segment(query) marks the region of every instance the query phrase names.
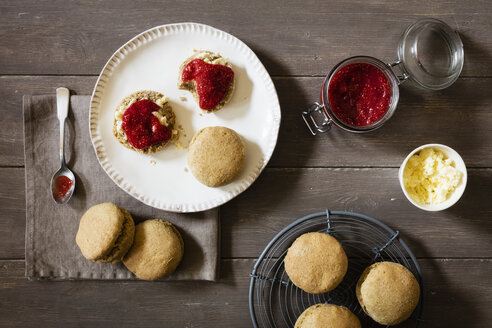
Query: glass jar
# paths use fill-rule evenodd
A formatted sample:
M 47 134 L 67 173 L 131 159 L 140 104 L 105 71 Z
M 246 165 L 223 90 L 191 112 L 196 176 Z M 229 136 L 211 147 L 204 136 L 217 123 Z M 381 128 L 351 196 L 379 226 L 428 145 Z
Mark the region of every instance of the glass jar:
M 399 42 L 397 50 L 398 60 L 388 64 L 374 57 L 364 56 L 350 57 L 337 64 L 325 78 L 320 94 L 320 103 L 316 102 L 302 113 L 302 117 L 312 134 L 315 135 L 319 132 L 327 132 L 333 124 L 349 132 L 360 133 L 372 131 L 382 126 L 393 114 L 397 106 L 399 98 L 399 85 L 406 81 L 418 88 L 436 90 L 447 88 L 456 81 L 462 70 L 464 58 L 463 45 L 458 33 L 442 21 L 430 18 L 425 18 L 417 21 L 406 29 Z M 386 107 L 386 112 L 374 122 L 369 120 L 369 124 L 352 124 L 346 119 L 337 114 L 330 102 L 330 94 L 333 79 L 340 70 L 352 64 L 370 65 L 379 70 L 385 77 L 391 93 L 389 101 Z M 370 114 L 373 108 L 368 108 Z

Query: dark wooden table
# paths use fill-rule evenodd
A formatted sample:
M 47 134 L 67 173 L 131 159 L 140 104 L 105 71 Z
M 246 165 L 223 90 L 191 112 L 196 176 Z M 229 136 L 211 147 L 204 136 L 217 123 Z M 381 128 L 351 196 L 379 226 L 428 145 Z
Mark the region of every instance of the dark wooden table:
M 399 230 L 420 261 L 426 286 L 425 327 L 491 327 L 492 318 L 492 1 L 388 1 L 364 0 L 347 2 L 325 1 L 119 1 L 2 1 L 0 7 L 0 325 L 7 327 L 110 327 L 115 326 L 154 327 L 251 327 L 248 306 L 249 276 L 256 258 L 269 240 L 283 227 L 297 218 L 325 208 L 356 211 L 372 216 Z M 54 93 L 55 87 L 66 86 L 78 94 L 90 94 L 103 64 L 118 47 L 138 33 L 157 25 L 183 21 L 191 21 L 209 24 L 237 36 L 254 50 L 272 76 L 279 95 L 283 117 L 277 148 L 267 168 L 251 188 L 221 208 L 222 232 L 221 280 L 216 283 L 190 282 L 168 283 L 80 281 L 27 281 L 24 274 L 25 193 L 21 95 Z M 441 18 L 459 31 L 465 47 L 465 64 L 460 79 L 448 89 L 435 92 L 420 91 L 407 85 L 402 86 L 399 106 L 393 118 L 382 128 L 369 134 L 355 135 L 334 128 L 329 134 L 312 137 L 300 119 L 300 111 L 317 99 L 323 78 L 335 64 L 346 57 L 363 54 L 390 61 L 396 58 L 396 45 L 403 30 L 415 20 L 426 16 Z M 421 211 L 407 201 L 400 189 L 397 176 L 398 168 L 407 153 L 419 145 L 434 142 L 449 145 L 462 155 L 468 168 L 468 187 L 460 202 L 448 210 L 434 213 Z

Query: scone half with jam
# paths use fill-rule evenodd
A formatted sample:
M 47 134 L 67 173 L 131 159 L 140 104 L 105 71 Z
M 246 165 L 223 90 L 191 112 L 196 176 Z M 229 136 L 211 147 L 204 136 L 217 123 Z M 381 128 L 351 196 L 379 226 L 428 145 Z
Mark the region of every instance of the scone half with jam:
M 176 118 L 171 106 L 169 105 L 168 98 L 159 92 L 146 90 L 132 93 L 123 99 L 117 107 L 114 113 L 113 130 L 113 134 L 121 144 L 128 148 L 143 154 L 148 154 L 155 153 L 165 148 L 168 143 L 178 138 L 178 130 L 174 128 L 176 123 Z
M 235 88 L 235 75 L 230 62 L 224 57 L 217 53 L 205 50 L 195 51 L 196 53 L 184 61 L 179 68 L 178 88 L 190 91 L 201 109 L 208 113 L 217 111 L 224 107 L 231 99 Z

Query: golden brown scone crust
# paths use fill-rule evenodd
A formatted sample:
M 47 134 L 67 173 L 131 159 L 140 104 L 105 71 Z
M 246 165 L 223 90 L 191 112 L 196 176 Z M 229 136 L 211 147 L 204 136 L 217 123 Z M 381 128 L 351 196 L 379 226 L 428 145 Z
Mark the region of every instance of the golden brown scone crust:
M 295 324 L 295 328 L 362 328 L 359 320 L 355 314 L 345 307 L 331 304 L 317 304 L 308 308 L 300 315 Z
M 196 90 L 196 84 L 194 80 L 186 82 L 182 82 L 182 74 L 184 69 L 188 63 L 200 56 L 204 54 L 209 55 L 214 58 L 223 58 L 218 54 L 214 53 L 210 51 L 200 50 L 190 57 L 185 60 L 180 66 L 179 70 L 178 83 L 178 88 L 190 91 L 192 93 L 195 100 L 198 105 L 199 103 L 199 98 L 198 94 Z M 235 88 L 235 73 L 228 91 L 223 99 L 219 103 L 218 105 L 211 109 L 201 109 L 205 112 L 209 113 L 217 111 L 224 107 L 231 99 Z M 231 64 L 228 61 L 225 66 L 233 68 Z
M 240 136 L 234 130 L 224 127 L 216 126 L 218 127 L 206 127 L 196 133 L 190 143 L 188 151 L 188 163 L 195 178 L 201 183 L 210 187 L 218 187 L 229 183 L 237 177 L 243 168 L 246 153 L 245 146 Z
M 118 131 L 117 126 L 117 121 L 115 117 L 113 120 L 113 134 L 121 144 L 128 148 L 140 153 L 146 154 L 150 154 L 155 153 L 163 149 L 172 141 L 178 138 L 178 134 L 174 134 L 170 140 L 161 143 L 155 144 L 147 148 L 142 149 L 138 149 L 132 146 L 125 138 L 124 132 Z M 122 106 L 128 108 L 131 101 L 134 99 L 137 101 L 145 99 L 155 102 L 164 97 L 164 95 L 155 91 L 151 91 L 146 90 L 135 92 L 129 95 L 122 100 L 115 110 L 115 113 Z M 173 111 L 171 106 L 166 102 L 159 111 L 164 116 L 167 118 L 168 126 L 171 130 L 179 131 L 174 129 L 176 122 L 175 114 Z
M 133 219 L 128 211 L 123 208 L 119 209 L 124 213 L 125 219 L 123 229 L 120 235 L 114 244 L 113 248 L 104 259 L 103 262 L 107 262 L 116 263 L 120 262 L 126 254 L 132 245 L 134 240 L 135 230 L 135 225 Z
M 123 262 L 127 268 L 139 278 L 145 280 L 155 280 L 167 276 L 175 270 L 181 261 L 184 251 L 184 244 L 181 236 L 178 230 L 170 223 L 166 221 L 158 219 L 153 219 L 142 222 L 136 226 L 136 230 L 134 244 L 124 258 Z
M 407 268 L 400 264 L 391 262 L 377 262 L 365 269 L 360 278 L 356 287 L 356 296 L 363 310 L 375 321 L 383 325 L 395 325 L 404 321 L 409 318 L 417 305 L 419 301 L 420 293 L 420 286 L 412 273 Z
M 81 218 L 78 231 L 76 237 L 76 242 L 84 256 L 88 259 L 95 262 L 108 262 L 115 263 L 120 262 L 132 244 L 135 231 L 134 222 L 129 212 L 111 203 L 102 203 L 89 208 Z
M 309 293 L 318 294 L 327 292 L 336 288 L 343 279 L 346 273 L 348 265 L 348 259 L 340 243 L 333 237 L 327 234 L 318 232 L 313 232 L 304 234 L 297 238 L 288 250 L 287 254 L 284 261 L 285 269 L 290 279 L 296 286 Z

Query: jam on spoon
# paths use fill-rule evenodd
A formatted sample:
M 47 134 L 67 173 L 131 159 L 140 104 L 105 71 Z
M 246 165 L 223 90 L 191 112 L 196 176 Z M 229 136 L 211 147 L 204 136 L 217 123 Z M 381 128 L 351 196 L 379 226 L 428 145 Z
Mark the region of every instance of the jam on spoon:
M 56 178 L 52 187 L 53 189 L 53 196 L 57 202 L 62 202 L 69 192 L 74 184 L 74 181 L 69 178 L 69 177 L 62 175 L 61 175 Z

